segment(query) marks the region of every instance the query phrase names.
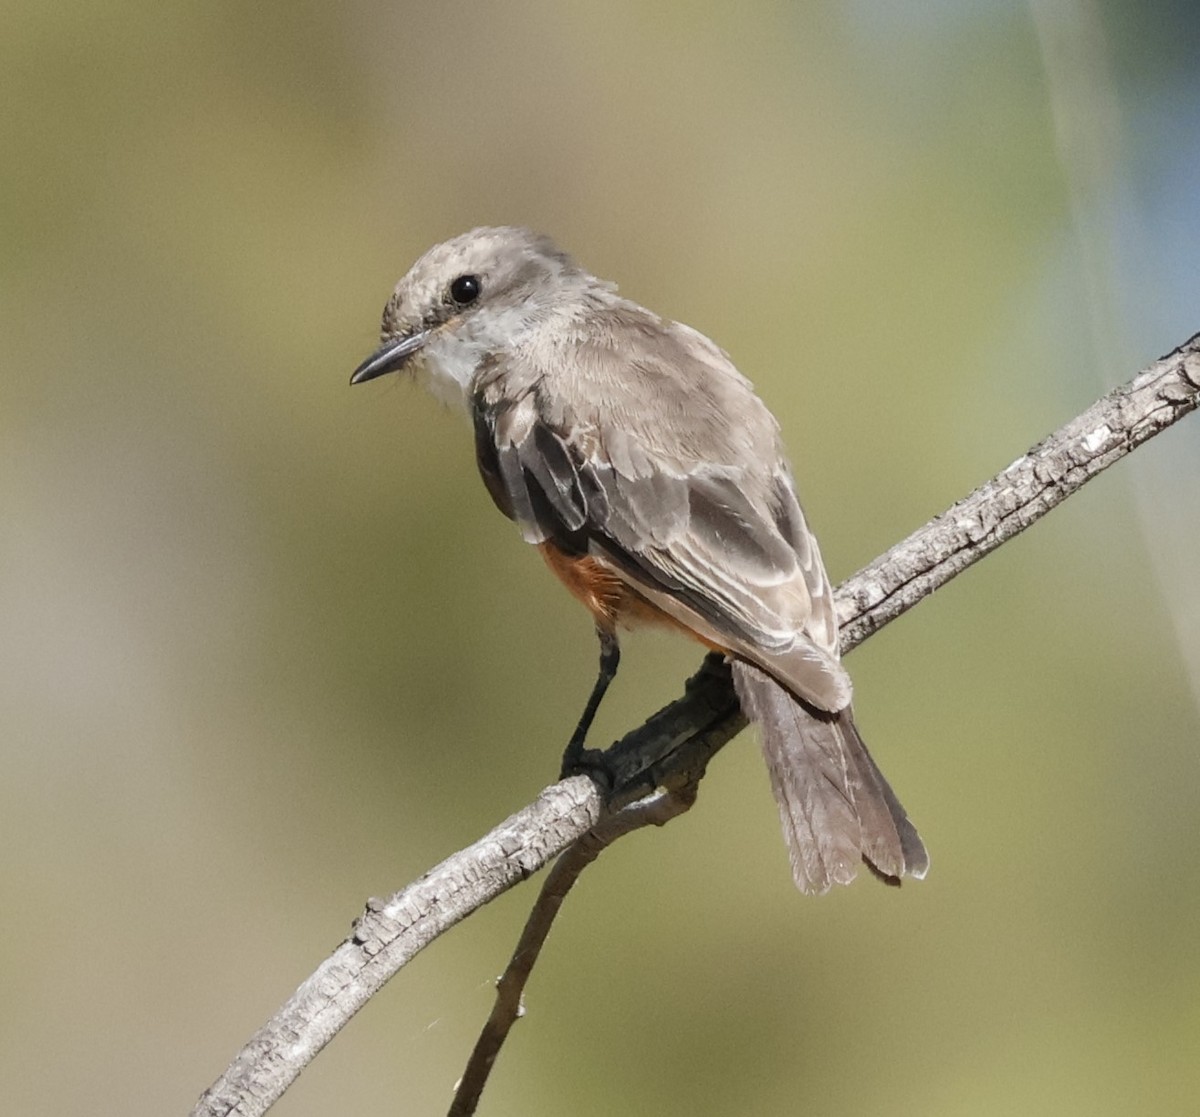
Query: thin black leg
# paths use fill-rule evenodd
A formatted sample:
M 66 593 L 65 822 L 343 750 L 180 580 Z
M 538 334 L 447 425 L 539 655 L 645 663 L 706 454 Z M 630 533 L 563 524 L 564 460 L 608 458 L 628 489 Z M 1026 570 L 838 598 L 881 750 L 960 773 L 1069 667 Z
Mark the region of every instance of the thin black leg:
M 584 743 L 599 706 L 610 683 L 617 673 L 620 657 L 619 643 L 615 632 L 597 627 L 596 631 L 600 644 L 599 673 L 582 715 L 564 753 L 562 763 L 562 777 L 579 772 L 584 756 Z

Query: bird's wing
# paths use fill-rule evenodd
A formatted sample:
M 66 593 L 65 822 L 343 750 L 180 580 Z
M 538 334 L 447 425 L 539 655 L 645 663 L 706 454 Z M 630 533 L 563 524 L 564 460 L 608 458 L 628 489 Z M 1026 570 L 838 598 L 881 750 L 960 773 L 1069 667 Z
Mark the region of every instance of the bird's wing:
M 531 543 L 550 541 L 565 551 L 601 559 L 648 601 L 710 642 L 755 662 L 805 699 L 826 710 L 843 709 L 850 701 L 850 681 L 837 660 L 837 626 L 830 584 L 780 451 L 774 421 L 746 382 L 708 340 L 688 330 L 665 352 L 629 352 L 612 347 L 585 353 L 587 382 L 508 377 L 500 366 L 481 378 L 474 402 L 477 460 L 492 497 Z M 727 367 L 712 368 L 714 353 Z

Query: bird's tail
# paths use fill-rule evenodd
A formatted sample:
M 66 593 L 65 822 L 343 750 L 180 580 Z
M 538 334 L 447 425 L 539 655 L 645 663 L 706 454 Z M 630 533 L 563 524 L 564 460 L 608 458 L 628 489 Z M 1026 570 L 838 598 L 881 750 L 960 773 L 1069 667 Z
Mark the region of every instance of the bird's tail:
M 780 814 L 796 885 L 804 892 L 825 892 L 833 883 L 847 884 L 855 877 L 860 860 L 887 883 L 898 884 L 904 875 L 923 878 L 929 865 L 926 849 L 893 791 L 873 761 L 854 724 L 850 707 L 831 715 L 807 705 L 769 675 L 746 661 L 734 660 L 732 667 L 734 685 L 745 715 L 759 727 L 763 752 Z

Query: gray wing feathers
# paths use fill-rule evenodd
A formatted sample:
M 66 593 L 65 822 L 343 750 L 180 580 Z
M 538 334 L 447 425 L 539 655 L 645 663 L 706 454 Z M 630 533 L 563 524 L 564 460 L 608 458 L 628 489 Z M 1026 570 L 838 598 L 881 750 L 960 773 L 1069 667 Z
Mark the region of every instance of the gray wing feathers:
M 568 357 L 544 354 L 539 376 L 537 352 L 509 359 L 523 364 L 519 373 L 499 363 L 482 374 L 476 390 L 477 445 L 481 471 L 498 475 L 503 493 L 493 495 L 531 543 L 550 539 L 607 560 L 638 592 L 710 641 L 753 659 L 821 708 L 838 709 L 850 703 L 850 681 L 837 661 L 837 627 L 829 584 L 815 543 L 798 505 L 773 418 L 721 352 L 695 331 L 677 327 L 623 334 L 624 349 L 593 342 L 575 346 Z
M 518 457 L 524 468 L 528 470 L 546 497 L 568 532 L 577 532 L 588 522 L 588 503 L 583 493 L 578 470 L 573 461 L 568 446 L 561 437 L 542 424 L 535 424 L 530 437 L 517 448 Z
M 795 883 L 804 892 L 824 892 L 833 884 L 846 884 L 855 877 L 860 861 L 866 861 L 877 874 L 895 883 L 904 875 L 924 877 L 929 863 L 923 843 L 860 739 L 848 708 L 833 716 L 817 716 L 800 705 L 775 679 L 750 663 L 735 661 L 732 668 L 735 688 L 746 715 L 759 726 L 763 751 L 789 849 Z
M 535 544 L 545 541 L 549 536 L 535 508 L 534 497 L 520 449 L 529 441 L 533 430 L 538 424 L 531 407 L 517 405 L 491 410 L 478 410 L 475 415 L 477 462 L 489 490 L 500 509 L 517 523 L 526 541 Z M 551 492 L 557 487 L 550 485 Z

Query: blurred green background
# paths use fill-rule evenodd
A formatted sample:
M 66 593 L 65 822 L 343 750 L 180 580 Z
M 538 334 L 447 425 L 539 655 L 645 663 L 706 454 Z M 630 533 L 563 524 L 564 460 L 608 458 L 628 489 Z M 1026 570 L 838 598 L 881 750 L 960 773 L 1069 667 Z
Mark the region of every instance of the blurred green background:
M 1188 2 L 920 3 L 913 0 L 685 5 L 136 2 L 5 3 L 0 52 L 0 875 L 0 1089 L 9 1113 L 181 1113 L 347 929 L 367 896 L 398 887 L 526 802 L 550 779 L 595 669 L 590 623 L 486 498 L 462 422 L 397 378 L 350 391 L 348 373 L 376 344 L 379 312 L 395 280 L 428 245 L 479 223 L 525 223 L 543 230 L 627 294 L 720 340 L 778 414 L 834 580 L 853 571 L 1199 326 L 1200 18 Z M 1138 454 L 852 656 L 862 728 L 932 849 L 930 878 L 896 893 L 867 880 L 816 901 L 795 894 L 757 748 L 748 734 L 718 758 L 690 815 L 607 853 L 565 908 L 484 1103 L 492 1114 L 1109 1114 L 1190 1112 L 1200 1088 L 1200 600 L 1194 562 L 1200 518 L 1200 429 L 1193 418 Z M 443 1112 L 533 894 L 526 885 L 430 948 L 351 1024 L 279 1104 L 279 1114 Z M 669 637 L 634 636 L 596 732 L 609 740 L 675 694 L 699 652 Z

